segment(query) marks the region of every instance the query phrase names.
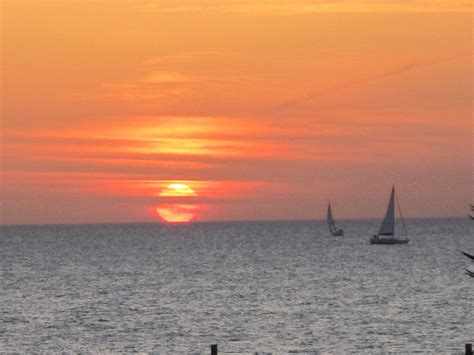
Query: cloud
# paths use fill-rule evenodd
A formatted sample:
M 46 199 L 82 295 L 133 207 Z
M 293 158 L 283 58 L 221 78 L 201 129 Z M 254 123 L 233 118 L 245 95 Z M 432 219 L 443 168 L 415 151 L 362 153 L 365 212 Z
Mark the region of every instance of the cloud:
M 234 13 L 250 15 L 297 15 L 317 13 L 338 12 L 440 12 L 453 11 L 468 12 L 472 11 L 472 6 L 470 1 L 460 0 L 440 0 L 436 1 L 430 0 L 396 0 L 392 1 L 382 0 L 319 0 L 321 1 L 298 0 L 290 2 L 281 0 L 263 1 L 258 2 L 245 0 L 229 1 L 224 2 L 220 1 L 216 1 L 188 0 L 189 1 L 171 2 L 164 1 L 160 2 L 153 2 L 145 1 L 134 6 L 137 10 L 145 12 L 176 13 L 197 13 L 201 12 Z
M 186 74 L 175 72 L 153 71 L 144 77 L 139 79 L 139 81 L 144 83 L 159 84 L 187 83 L 194 81 L 196 79 Z
M 286 101 L 275 106 L 274 110 L 280 113 L 283 111 L 290 110 L 321 97 L 347 90 L 370 83 L 398 76 L 405 73 L 430 67 L 439 64 L 449 62 L 462 57 L 470 56 L 470 54 L 462 53 L 448 56 L 424 59 L 419 59 L 399 65 L 380 73 L 376 73 L 362 78 L 357 78 L 347 82 L 338 84 L 332 87 L 319 92 L 311 93 Z

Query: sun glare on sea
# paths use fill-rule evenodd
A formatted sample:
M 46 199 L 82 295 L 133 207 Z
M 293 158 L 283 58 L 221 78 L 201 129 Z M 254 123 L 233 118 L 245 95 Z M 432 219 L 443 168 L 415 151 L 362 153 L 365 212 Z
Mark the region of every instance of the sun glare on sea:
M 197 214 L 199 210 L 199 205 L 185 202 L 187 197 L 194 197 L 198 195 L 192 188 L 185 184 L 179 183 L 171 183 L 159 193 L 159 197 L 168 197 L 174 201 L 179 200 L 178 202 L 163 203 L 156 207 L 156 211 L 163 220 L 169 223 L 186 223 L 191 221 Z

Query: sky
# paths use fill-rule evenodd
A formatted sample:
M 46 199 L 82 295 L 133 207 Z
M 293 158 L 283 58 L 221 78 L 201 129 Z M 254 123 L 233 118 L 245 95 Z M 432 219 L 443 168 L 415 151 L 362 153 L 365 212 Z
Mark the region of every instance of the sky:
M 393 183 L 405 217 L 465 216 L 473 196 L 472 165 L 472 11 L 470 1 L 444 0 L 412 0 L 223 1 L 203 0 L 172 1 L 1 1 L 1 183 L 0 220 L 1 224 L 144 222 L 161 221 L 156 207 L 183 203 L 199 207 L 195 221 L 222 220 L 323 219 L 330 199 L 335 218 L 383 218 Z M 170 184 L 186 185 L 192 193 L 182 195 L 165 193 Z

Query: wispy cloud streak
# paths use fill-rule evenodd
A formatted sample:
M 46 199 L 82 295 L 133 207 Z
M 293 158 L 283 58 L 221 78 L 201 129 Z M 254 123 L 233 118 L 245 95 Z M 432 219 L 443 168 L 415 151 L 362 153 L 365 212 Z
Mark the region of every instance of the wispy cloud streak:
M 189 0 L 176 3 L 165 2 L 143 2 L 136 5 L 136 9 L 140 11 L 150 12 L 173 13 L 200 13 L 205 12 L 228 13 L 232 13 L 261 16 L 286 16 L 318 13 L 343 12 L 444 12 L 449 11 L 460 12 L 467 12 L 472 11 L 472 5 L 469 1 L 459 0 L 437 0 L 439 1 L 427 0 L 386 1 L 380 0 L 329 0 L 311 1 L 299 0 L 290 2 L 278 0 L 262 1 L 257 2 L 253 1 L 240 0 L 226 1 L 227 2 L 209 0 L 205 1 L 197 0 Z
M 326 96 L 355 88 L 367 84 L 380 81 L 401 75 L 413 71 L 452 61 L 464 57 L 469 57 L 472 55 L 463 53 L 445 57 L 441 57 L 417 60 L 402 64 L 384 72 L 367 76 L 363 78 L 355 79 L 334 86 L 319 92 L 309 94 L 293 99 L 289 100 L 278 105 L 274 108 L 276 112 L 280 113 L 283 111 L 289 110 L 324 96 Z

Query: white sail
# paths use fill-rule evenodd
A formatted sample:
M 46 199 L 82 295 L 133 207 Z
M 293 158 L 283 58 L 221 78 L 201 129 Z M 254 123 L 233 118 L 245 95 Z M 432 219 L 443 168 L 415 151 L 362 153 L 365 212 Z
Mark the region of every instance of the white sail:
M 394 235 L 394 224 L 395 216 L 394 203 L 394 199 L 395 191 L 393 186 L 390 199 L 387 211 L 384 220 L 380 229 L 378 235 Z
M 331 233 L 333 233 L 336 229 L 334 220 L 332 214 L 332 212 L 330 204 L 328 205 L 327 216 L 327 222 Z

